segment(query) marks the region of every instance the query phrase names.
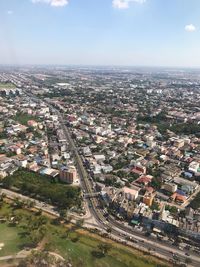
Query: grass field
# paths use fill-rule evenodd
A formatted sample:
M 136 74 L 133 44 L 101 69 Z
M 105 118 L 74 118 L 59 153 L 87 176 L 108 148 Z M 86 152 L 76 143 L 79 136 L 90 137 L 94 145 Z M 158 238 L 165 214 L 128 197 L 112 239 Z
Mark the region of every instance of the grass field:
M 83 267 L 150 267 L 163 266 L 155 259 L 147 255 L 143 255 L 142 252 L 139 252 L 125 246 L 113 242 L 90 233 L 82 229 L 78 229 L 70 226 L 52 225 L 51 220 L 48 218 L 46 226 L 48 230 L 44 238 L 45 242 L 48 246 L 48 249 L 61 255 L 65 258 L 70 260 L 74 267 L 82 266 Z M 35 216 L 29 211 L 18 209 L 13 211 L 7 204 L 3 204 L 2 208 L 0 208 L 0 217 L 5 217 L 12 213 L 15 217 L 16 215 L 21 217 L 20 223 L 16 226 L 10 226 L 6 223 L 0 224 L 0 243 L 4 243 L 5 247 L 0 252 L 0 256 L 10 255 L 19 251 L 22 249 L 27 240 L 23 236 L 22 238 L 23 225 L 27 223 L 31 220 L 31 216 Z M 95 257 L 92 252 L 98 250 L 98 245 L 103 242 L 104 243 L 109 243 L 111 248 L 103 257 Z
M 27 125 L 27 123 L 30 119 L 31 120 L 39 121 L 39 119 L 34 116 L 29 115 L 29 114 L 22 113 L 18 113 L 13 117 L 13 121 L 14 120 L 24 125 Z
M 17 87 L 13 84 L 11 83 L 6 83 L 0 82 L 0 89 L 12 89 Z
M 22 238 L 21 234 L 23 230 L 19 227 L 15 227 L 11 226 L 10 227 L 8 223 L 0 223 L 0 243 L 4 243 L 4 247 L 0 250 L 0 257 L 4 256 L 11 255 L 18 252 L 22 249 L 24 245 L 27 240 L 23 237 Z M 11 210 L 8 205 L 3 205 L 0 209 L 0 217 L 10 217 L 11 215 Z M 15 215 L 21 213 L 23 216 L 23 211 L 16 211 Z
M 0 257 L 10 255 L 15 253 L 20 250 L 19 249 L 22 242 L 22 241 L 20 238 L 18 229 L 14 227 L 9 227 L 8 225 L 4 224 L 0 224 L 0 243 L 4 243 L 5 246 L 0 250 Z
M 96 258 L 92 255 L 92 251 L 96 250 L 98 246 L 99 242 L 98 240 L 86 235 L 80 235 L 76 233 L 71 233 L 67 239 L 65 239 L 55 234 L 52 238 L 51 245 L 52 248 L 66 258 L 69 257 L 76 266 L 81 266 L 94 267 L 92 266 L 103 267 L 105 266 L 110 267 L 114 266 L 117 267 L 151 267 L 156 266 L 156 262 L 152 262 L 147 258 L 141 258 L 141 255 L 137 256 L 129 251 L 124 247 L 112 246 L 111 250 L 104 257 L 100 258 Z M 76 242 L 72 242 L 74 236 L 79 240 Z

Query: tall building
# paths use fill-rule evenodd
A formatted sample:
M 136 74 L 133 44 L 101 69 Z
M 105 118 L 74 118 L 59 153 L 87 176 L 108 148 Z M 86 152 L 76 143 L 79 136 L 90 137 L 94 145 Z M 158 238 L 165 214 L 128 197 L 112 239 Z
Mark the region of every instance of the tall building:
M 155 195 L 155 193 L 150 192 L 146 192 L 143 197 L 143 203 L 150 207 L 152 206 Z
M 66 183 L 72 184 L 75 183 L 75 182 L 77 178 L 77 172 L 75 167 L 73 167 L 67 168 L 65 167 L 61 169 L 60 172 L 60 180 Z

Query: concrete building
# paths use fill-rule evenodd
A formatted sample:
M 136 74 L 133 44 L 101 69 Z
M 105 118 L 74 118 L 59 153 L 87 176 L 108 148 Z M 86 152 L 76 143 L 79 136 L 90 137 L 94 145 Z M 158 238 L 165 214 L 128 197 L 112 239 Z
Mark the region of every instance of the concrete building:
M 125 199 L 130 200 L 136 200 L 138 196 L 140 189 L 140 188 L 135 186 L 131 188 L 125 187 L 123 188 L 123 192 Z
M 143 197 L 143 203 L 150 207 L 152 206 L 154 198 L 156 194 L 154 193 L 148 192 L 147 191 Z
M 171 183 L 165 183 L 162 188 L 167 191 L 172 193 L 176 192 L 177 188 L 177 184 Z
M 72 184 L 76 182 L 77 178 L 77 172 L 75 167 L 73 167 L 67 168 L 65 167 L 61 169 L 60 172 L 60 180 L 66 183 Z
M 189 171 L 196 173 L 198 170 L 200 166 L 198 162 L 192 161 L 190 164 L 188 170 L 189 168 Z

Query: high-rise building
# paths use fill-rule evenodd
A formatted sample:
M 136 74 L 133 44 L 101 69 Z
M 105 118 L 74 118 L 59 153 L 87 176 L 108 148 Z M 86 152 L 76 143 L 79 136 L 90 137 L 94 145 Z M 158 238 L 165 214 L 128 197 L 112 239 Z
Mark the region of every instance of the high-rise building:
M 77 172 L 75 167 L 71 167 L 67 168 L 65 167 L 61 169 L 60 172 L 60 180 L 66 183 L 72 184 L 75 183 L 75 182 L 77 178 Z
M 143 203 L 150 207 L 152 206 L 155 195 L 155 193 L 146 192 L 144 196 L 143 197 Z

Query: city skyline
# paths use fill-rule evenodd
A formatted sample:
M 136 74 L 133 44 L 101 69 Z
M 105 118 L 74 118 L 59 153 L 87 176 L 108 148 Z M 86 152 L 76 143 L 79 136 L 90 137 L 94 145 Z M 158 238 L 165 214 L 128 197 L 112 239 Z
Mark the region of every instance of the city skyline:
M 20 1 L 14 0 L 3 0 L 0 4 L 0 49 L 1 64 L 46 64 L 69 65 L 93 65 L 148 66 L 193 67 L 200 67 L 200 60 L 197 56 L 200 51 L 199 45 L 200 37 L 200 20 L 198 14 L 200 4 L 198 0 L 170 0 L 164 3 L 159 0 L 92 0 L 87 0 L 83 1 L 77 0 L 24 0 Z

